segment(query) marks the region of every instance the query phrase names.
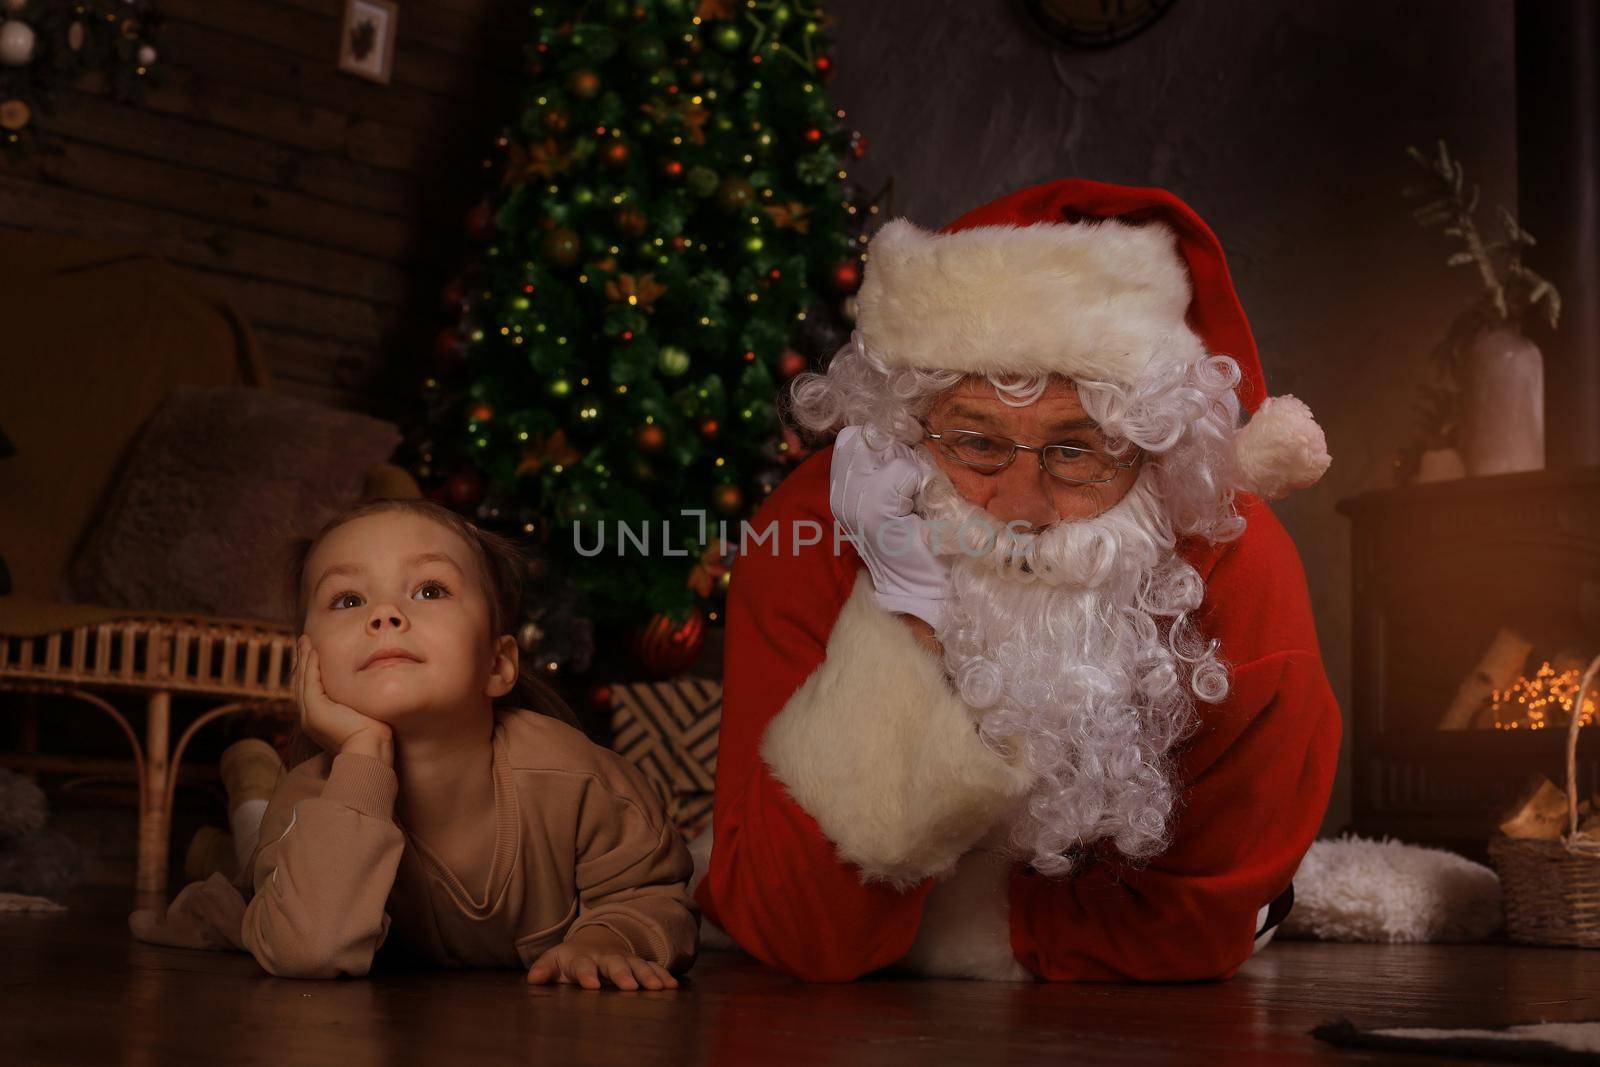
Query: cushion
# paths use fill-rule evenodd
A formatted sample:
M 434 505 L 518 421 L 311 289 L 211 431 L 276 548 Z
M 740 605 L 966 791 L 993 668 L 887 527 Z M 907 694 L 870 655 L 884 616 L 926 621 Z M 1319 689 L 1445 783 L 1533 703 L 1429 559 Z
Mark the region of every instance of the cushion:
M 283 620 L 289 612 L 281 587 L 285 550 L 291 538 L 313 535 L 330 513 L 359 499 L 367 469 L 388 459 L 401 439 L 396 426 L 383 420 L 264 390 L 179 386 L 162 403 L 139 434 L 99 516 L 66 569 L 59 592 L 63 599 L 122 609 L 191 612 L 238 618 Z

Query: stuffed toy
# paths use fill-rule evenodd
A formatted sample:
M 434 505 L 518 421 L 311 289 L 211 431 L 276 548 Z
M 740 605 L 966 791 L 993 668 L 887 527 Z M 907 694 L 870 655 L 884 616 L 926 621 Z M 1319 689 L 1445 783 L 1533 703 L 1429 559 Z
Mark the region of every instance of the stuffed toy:
M 47 829 L 49 813 L 45 796 L 36 784 L 24 776 L 0 767 L 0 896 L 58 897 L 82 882 L 86 876 L 84 859 L 78 847 L 65 835 Z M 43 910 L 19 907 L 14 910 Z

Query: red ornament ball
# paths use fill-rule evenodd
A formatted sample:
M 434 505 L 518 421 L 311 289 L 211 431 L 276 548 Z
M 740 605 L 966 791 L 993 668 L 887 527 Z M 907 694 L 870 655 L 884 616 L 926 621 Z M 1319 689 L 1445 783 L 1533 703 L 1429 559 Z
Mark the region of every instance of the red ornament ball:
M 539 247 L 542 257 L 551 263 L 561 267 L 570 267 L 577 262 L 581 250 L 579 236 L 572 230 L 563 226 L 549 231 L 541 238 Z
M 711 418 L 707 418 L 700 422 L 698 429 L 702 436 L 707 439 L 711 439 L 716 437 L 720 429 L 720 425 L 717 419 Z
M 803 135 L 805 140 L 809 143 L 817 143 L 821 141 L 823 136 L 822 131 L 815 127 L 810 127 L 805 130 Z
M 597 711 L 605 711 L 611 707 L 613 696 L 613 687 L 605 684 L 599 684 L 590 688 L 587 694 L 587 700 L 590 707 Z
M 791 349 L 787 349 L 780 358 L 778 368 L 781 376 L 785 379 L 790 379 L 806 370 L 808 365 L 806 357 Z
M 440 300 L 442 310 L 457 315 L 463 314 L 469 309 L 470 303 L 469 292 L 463 279 L 455 278 L 446 283 L 441 289 Z
M 558 106 L 553 106 L 544 112 L 541 118 L 541 125 L 546 132 L 559 135 L 566 132 L 570 124 L 570 114 L 566 108 Z
M 471 409 L 470 416 L 474 421 L 481 423 L 490 421 L 493 418 L 494 412 L 493 408 L 487 403 L 480 403 Z
M 755 188 L 749 181 L 741 177 L 733 176 L 723 180 L 714 192 L 716 203 L 726 214 L 735 215 L 745 212 L 756 197 Z
M 825 74 L 830 73 L 833 65 L 830 56 L 823 55 L 817 57 L 815 61 L 815 69 L 820 73 Z
M 719 485 L 713 494 L 713 504 L 718 513 L 726 517 L 736 516 L 743 506 L 743 494 L 737 485 Z
M 460 471 L 450 477 L 445 484 L 445 492 L 448 502 L 457 508 L 468 508 L 476 506 L 483 498 L 485 487 L 484 479 L 477 471 L 469 468 Z
M 629 647 L 640 667 L 652 677 L 663 678 L 679 673 L 694 663 L 702 647 L 705 635 L 705 615 L 697 608 L 693 608 L 687 618 L 681 622 L 664 613 L 658 614 L 628 637 Z
M 669 179 L 676 180 L 682 177 L 684 170 L 682 162 L 676 159 L 669 159 L 664 161 L 661 168 L 663 176 Z
M 573 94 L 581 99 L 593 99 L 599 95 L 601 83 L 598 73 L 584 68 L 573 72 L 568 81 L 568 88 Z
M 620 139 L 612 139 L 606 145 L 601 154 L 604 161 L 608 165 L 620 167 L 628 162 L 631 154 L 628 144 Z
M 446 370 L 454 367 L 464 360 L 466 353 L 465 341 L 460 332 L 454 327 L 446 327 L 439 330 L 435 337 L 434 352 L 436 362 L 441 369 Z
M 466 217 L 464 225 L 467 233 L 474 240 L 485 243 L 493 239 L 496 229 L 494 211 L 488 200 L 482 200 L 470 210 Z
M 842 294 L 849 294 L 854 293 L 861 283 L 861 272 L 859 262 L 853 259 L 843 261 L 834 267 L 831 273 L 830 280 L 836 291 Z
M 636 205 L 625 205 L 617 211 L 614 220 L 617 230 L 622 234 L 629 237 L 638 237 L 644 233 L 648 224 L 648 219 L 644 211 Z
M 642 451 L 653 454 L 661 452 L 664 448 L 666 443 L 666 436 L 660 425 L 648 424 L 636 430 L 635 439 L 636 446 Z

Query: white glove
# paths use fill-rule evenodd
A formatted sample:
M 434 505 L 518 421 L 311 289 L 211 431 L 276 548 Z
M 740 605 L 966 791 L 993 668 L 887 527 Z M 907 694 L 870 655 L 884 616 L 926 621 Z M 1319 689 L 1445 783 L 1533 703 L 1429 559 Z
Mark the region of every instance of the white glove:
M 923 520 L 912 512 L 921 469 L 910 446 L 892 439 L 882 450 L 868 444 L 860 426 L 849 426 L 840 431 L 835 442 L 830 471 L 830 505 L 836 520 L 851 538 L 873 577 L 877 602 L 888 611 L 916 615 L 937 629 L 942 625 L 949 589 L 949 565 L 936 556 L 923 538 Z

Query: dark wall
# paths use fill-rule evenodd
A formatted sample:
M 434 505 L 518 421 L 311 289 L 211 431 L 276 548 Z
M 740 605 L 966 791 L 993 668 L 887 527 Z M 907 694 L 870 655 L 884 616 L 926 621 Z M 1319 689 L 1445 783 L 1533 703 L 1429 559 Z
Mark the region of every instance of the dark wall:
M 1415 228 L 1401 190 L 1414 179 L 1406 145 L 1429 150 L 1443 136 L 1483 188 L 1484 217 L 1499 202 L 1516 209 L 1515 122 L 1512 5 L 1504 0 L 1426 0 L 1397 5 L 1343 0 L 1183 0 L 1146 34 L 1103 53 L 1065 50 L 1034 34 L 1010 2 L 923 1 L 836 5 L 838 45 L 832 95 L 872 145 L 853 175 L 871 187 L 893 175 L 899 211 L 925 227 L 943 224 L 969 208 L 1024 185 L 1067 176 L 1170 188 L 1206 218 L 1224 245 L 1274 393 L 1293 393 L 1310 404 L 1325 428 L 1335 463 L 1322 483 L 1275 506 L 1303 553 L 1329 676 L 1348 709 L 1350 661 L 1349 530 L 1333 505 L 1354 492 L 1389 484 L 1389 457 L 1408 437 L 1416 385 L 1427 376 L 1426 352 L 1453 316 L 1474 294 L 1470 275 L 1442 266 L 1451 248 L 1438 231 Z M 1348 713 L 1345 764 L 1325 828 L 1335 829 L 1348 818 Z
M 22 163 L 0 162 L 0 228 L 38 229 L 151 248 L 196 271 L 202 283 L 234 303 L 258 331 L 266 359 L 285 388 L 349 407 L 386 411 L 415 383 L 391 371 L 398 356 L 426 346 L 434 328 L 440 275 L 461 251 L 463 215 L 482 181 L 479 161 L 517 89 L 520 50 L 526 38 L 526 6 L 504 0 L 439 0 L 401 5 L 392 83 L 382 86 L 335 70 L 344 0 L 161 0 L 160 64 L 168 78 L 139 108 L 115 102 L 94 80 L 60 94 L 57 111 L 42 118 L 49 144 Z

